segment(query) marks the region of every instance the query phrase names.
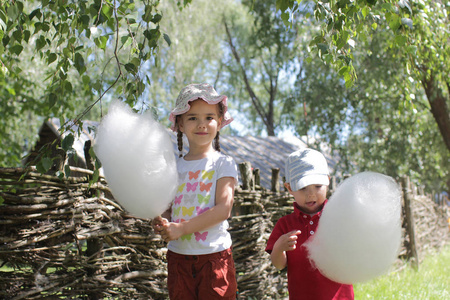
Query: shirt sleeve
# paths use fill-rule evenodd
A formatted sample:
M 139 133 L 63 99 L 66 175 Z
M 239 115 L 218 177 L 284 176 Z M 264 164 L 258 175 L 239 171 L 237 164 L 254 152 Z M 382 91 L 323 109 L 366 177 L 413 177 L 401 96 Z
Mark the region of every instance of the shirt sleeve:
M 239 183 L 238 182 L 238 179 L 237 166 L 233 158 L 224 155 L 220 161 L 220 164 L 218 170 L 218 174 L 217 179 L 219 179 L 223 177 L 233 177 L 235 180 L 235 184 Z
M 284 218 L 282 218 L 278 220 L 267 242 L 267 244 L 265 250 L 266 252 L 270 254 L 272 252 L 274 245 L 280 236 L 286 233 Z

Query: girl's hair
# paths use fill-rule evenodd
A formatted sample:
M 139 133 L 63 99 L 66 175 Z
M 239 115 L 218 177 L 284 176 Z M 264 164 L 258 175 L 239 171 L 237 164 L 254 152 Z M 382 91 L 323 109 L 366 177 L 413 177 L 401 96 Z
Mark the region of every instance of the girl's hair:
M 180 130 L 178 126 L 179 119 L 181 115 L 177 115 L 175 120 L 175 125 L 177 129 L 177 142 L 179 153 L 179 157 L 182 157 L 183 145 L 183 134 Z M 219 140 L 220 132 L 218 131 L 214 139 L 214 149 L 219 152 L 220 152 L 220 147 Z M 218 105 L 219 109 L 219 118 L 222 118 L 224 115 L 225 107 L 223 103 L 219 101 Z

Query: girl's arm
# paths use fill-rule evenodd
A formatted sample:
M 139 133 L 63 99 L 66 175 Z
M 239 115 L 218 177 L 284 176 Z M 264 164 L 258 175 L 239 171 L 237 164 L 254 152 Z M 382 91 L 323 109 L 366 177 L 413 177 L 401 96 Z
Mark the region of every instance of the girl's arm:
M 189 220 L 179 223 L 172 223 L 172 222 L 164 224 L 164 231 L 161 235 L 166 242 L 177 239 L 184 235 L 189 234 L 207 229 L 229 218 L 230 217 L 234 199 L 234 195 L 235 179 L 232 177 L 223 177 L 218 180 L 216 185 L 215 206 L 214 206 L 205 212 Z
M 273 247 L 271 254 L 271 260 L 273 264 L 276 268 L 280 270 L 286 267 L 287 263 L 287 258 L 286 251 L 291 251 L 296 249 L 296 245 L 297 235 L 302 232 L 299 230 L 294 230 L 283 235 L 278 238 Z

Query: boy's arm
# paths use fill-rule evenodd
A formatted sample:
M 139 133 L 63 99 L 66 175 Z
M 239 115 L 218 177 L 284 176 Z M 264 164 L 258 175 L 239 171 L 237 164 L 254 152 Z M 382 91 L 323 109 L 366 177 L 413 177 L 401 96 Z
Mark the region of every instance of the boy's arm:
M 280 270 L 286 267 L 287 263 L 287 258 L 286 251 L 291 251 L 296 249 L 297 237 L 298 234 L 302 234 L 300 230 L 294 230 L 283 235 L 278 238 L 273 247 L 271 254 L 271 260 L 273 264 L 276 268 Z
M 220 223 L 230 217 L 234 199 L 234 195 L 235 179 L 232 177 L 223 177 L 218 180 L 216 185 L 215 206 L 214 206 L 205 212 L 189 220 L 179 223 L 166 223 L 164 226 L 164 233 L 161 235 L 166 242 L 177 239 L 184 235 L 204 230 Z

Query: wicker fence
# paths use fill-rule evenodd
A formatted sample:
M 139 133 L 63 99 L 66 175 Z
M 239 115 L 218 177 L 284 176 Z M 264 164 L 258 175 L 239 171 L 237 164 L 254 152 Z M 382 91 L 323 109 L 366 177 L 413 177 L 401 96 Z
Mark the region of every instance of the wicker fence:
M 117 203 L 112 201 L 104 178 L 92 185 L 88 184 L 89 170 L 76 170 L 86 176 L 61 179 L 54 176 L 38 174 L 34 169 L 0 168 L 0 218 L 0 299 L 167 299 L 165 245 L 152 231 L 149 220 L 135 218 L 125 213 Z M 241 173 L 245 179 L 242 186 L 236 189 L 233 215 L 230 221 L 230 230 L 233 240 L 233 253 L 236 265 L 239 294 L 239 299 L 283 299 L 286 293 L 286 273 L 277 271 L 271 264 L 269 256 L 264 251 L 266 241 L 277 219 L 292 210 L 292 199 L 288 193 L 276 191 L 279 187 L 274 179 L 271 191 L 258 187 L 258 172 L 249 172 L 249 166 L 241 165 Z M 448 210 L 435 204 L 424 196 L 412 197 L 416 249 L 419 261 L 428 248 L 439 248 L 450 240 L 446 221 Z M 411 257 L 408 248 L 411 240 L 405 232 L 405 247 L 401 252 L 401 257 Z

